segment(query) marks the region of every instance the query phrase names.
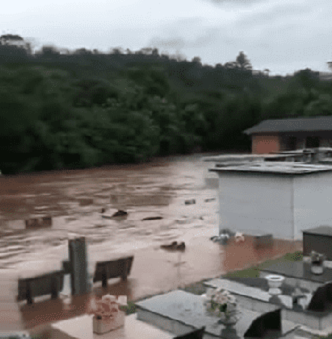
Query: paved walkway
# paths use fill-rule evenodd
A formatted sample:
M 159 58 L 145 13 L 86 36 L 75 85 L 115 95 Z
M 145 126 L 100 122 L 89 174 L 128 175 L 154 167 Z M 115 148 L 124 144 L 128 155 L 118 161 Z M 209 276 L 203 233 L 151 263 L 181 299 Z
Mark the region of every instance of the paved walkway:
M 127 295 L 129 300 L 136 301 L 145 297 L 170 291 L 201 280 L 217 277 L 231 270 L 244 268 L 273 257 L 279 257 L 286 253 L 302 249 L 302 243 L 275 240 L 273 248 L 256 250 L 253 245 L 253 239 L 249 238 L 243 243 L 230 242 L 226 247 L 209 240 L 209 235 L 204 235 L 186 239 L 186 249 L 185 253 L 175 252 L 168 252 L 159 248 L 149 248 L 136 251 L 131 274 L 125 283 L 118 279 L 110 279 L 108 288 L 102 288 L 100 283 L 95 284 L 92 294 L 102 295 L 108 293 L 116 295 Z M 91 295 L 75 296 L 67 304 L 63 298 L 56 300 L 51 300 L 47 297 L 42 301 L 37 302 L 33 305 L 19 304 L 15 303 L 15 293 L 17 289 L 17 281 L 11 278 L 10 272 L 7 272 L 6 279 L 1 281 L 0 310 L 0 328 L 4 330 L 15 330 L 30 329 L 36 326 L 67 319 L 85 314 Z

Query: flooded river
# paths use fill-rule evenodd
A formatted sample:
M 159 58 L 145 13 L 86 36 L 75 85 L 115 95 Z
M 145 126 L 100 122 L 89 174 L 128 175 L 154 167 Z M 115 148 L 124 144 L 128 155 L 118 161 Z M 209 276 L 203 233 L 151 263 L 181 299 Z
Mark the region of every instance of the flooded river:
M 95 169 L 51 172 L 0 178 L 0 269 L 11 269 L 16 271 L 19 276 L 30 275 L 32 271 L 49 271 L 51 266 L 55 269 L 60 268 L 61 261 L 68 256 L 68 237 L 85 236 L 89 245 L 89 256 L 92 261 L 102 258 L 106 259 L 113 255 L 118 255 L 138 249 L 188 237 L 207 232 L 215 235 L 218 227 L 217 204 L 217 189 L 218 182 L 215 174 L 207 172 L 212 163 L 203 162 L 200 154 L 169 158 L 161 158 L 147 164 L 114 166 Z M 52 215 L 53 223 L 51 228 L 32 230 L 25 230 L 25 219 Z M 129 212 L 127 217 L 112 219 L 102 218 L 101 208 L 106 209 L 104 216 L 112 215 L 118 208 Z M 197 204 L 185 205 L 186 199 L 195 199 Z M 150 217 L 160 217 L 160 220 L 142 220 Z
M 0 178 L 0 330 L 12 330 L 31 329 L 48 323 L 70 318 L 84 314 L 91 294 L 70 297 L 69 277 L 67 276 L 59 299 L 51 300 L 48 296 L 31 305 L 16 302 L 18 278 L 30 277 L 61 268 L 61 261 L 68 258 L 68 239 L 84 235 L 88 244 L 89 274 L 93 275 L 96 261 L 110 260 L 120 256 L 134 254 L 135 258 L 129 279 L 124 282 L 116 279 L 105 289 L 98 283 L 94 284 L 93 294 L 104 294 L 127 295 L 130 301 L 176 289 L 201 280 L 219 276 L 225 272 L 246 267 L 254 264 L 301 248 L 301 244 L 296 245 L 283 241 L 276 241 L 272 249 L 259 251 L 252 246 L 252 240 L 248 239 L 241 245 L 230 243 L 225 247 L 209 240 L 210 236 L 218 234 L 218 179 L 216 174 L 208 171 L 214 163 L 202 161 L 202 155 L 185 156 L 157 159 L 147 164 L 105 167 L 96 169 L 51 172 Z M 26 229 L 25 219 L 52 216 L 52 226 L 44 229 Z M 161 249 L 160 244 L 185 241 L 186 249 L 184 253 L 170 253 Z M 127 211 L 127 216 L 116 218 L 102 218 L 111 215 L 119 209 Z M 186 200 L 193 200 L 195 204 L 185 204 Z M 158 218 L 154 220 L 143 220 L 147 218 Z

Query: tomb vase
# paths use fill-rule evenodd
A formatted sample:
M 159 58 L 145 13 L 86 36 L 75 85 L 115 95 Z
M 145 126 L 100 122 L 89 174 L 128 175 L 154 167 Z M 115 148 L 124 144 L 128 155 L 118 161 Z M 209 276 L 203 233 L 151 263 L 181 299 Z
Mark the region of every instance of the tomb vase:
M 224 315 L 222 315 L 218 321 L 218 324 L 221 324 L 226 326 L 227 327 L 231 327 L 235 325 L 238 321 L 239 320 L 235 317 L 237 316 L 231 316 L 227 317 Z
M 111 331 L 124 326 L 125 319 L 125 315 L 124 312 L 120 311 L 119 310 L 118 314 L 112 317 L 106 318 L 102 318 L 98 316 L 95 315 L 93 318 L 93 333 L 99 334 L 103 334 Z
M 240 313 L 239 312 L 236 308 L 230 312 L 224 313 L 221 314 L 218 321 L 218 324 L 221 324 L 227 327 L 231 327 L 235 325 L 238 322 Z
M 319 275 L 323 274 L 324 270 L 323 262 L 312 262 L 311 265 L 311 272 L 314 274 Z

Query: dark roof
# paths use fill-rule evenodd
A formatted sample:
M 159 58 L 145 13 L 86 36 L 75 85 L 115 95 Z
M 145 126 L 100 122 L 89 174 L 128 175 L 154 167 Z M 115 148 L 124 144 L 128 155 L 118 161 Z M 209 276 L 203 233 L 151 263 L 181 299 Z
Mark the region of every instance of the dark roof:
M 332 116 L 321 116 L 323 117 L 301 118 L 286 119 L 270 120 L 265 120 L 258 124 L 244 131 L 244 133 L 250 135 L 255 133 L 274 132 L 285 132 L 318 131 L 332 131 Z
M 332 227 L 328 226 L 321 226 L 311 229 L 303 230 L 302 232 L 304 233 L 320 235 L 323 235 L 332 237 Z

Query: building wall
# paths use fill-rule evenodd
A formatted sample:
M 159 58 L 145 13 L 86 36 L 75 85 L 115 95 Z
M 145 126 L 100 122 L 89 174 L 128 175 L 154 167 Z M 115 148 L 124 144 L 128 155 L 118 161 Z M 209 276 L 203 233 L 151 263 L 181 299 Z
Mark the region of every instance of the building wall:
M 262 231 L 273 234 L 275 238 L 293 239 L 293 218 L 294 216 L 292 208 L 293 190 L 293 179 L 289 176 L 274 175 L 261 173 L 234 173 L 218 172 L 219 176 L 219 229 L 228 228 L 238 231 Z
M 252 154 L 265 154 L 269 153 L 289 150 L 288 139 L 291 136 L 296 137 L 296 149 L 302 149 L 306 147 L 306 138 L 312 136 L 319 137 L 320 143 L 320 147 L 332 147 L 332 132 L 298 132 L 294 133 L 282 133 L 278 135 L 276 134 L 256 135 L 252 135 Z
M 298 239 L 302 239 L 302 234 L 301 230 L 309 229 L 323 225 L 332 226 L 332 172 L 323 172 L 315 174 L 307 175 L 295 177 L 294 182 L 294 217 L 296 234 Z
M 253 135 L 252 138 L 252 153 L 255 154 L 265 154 L 273 152 L 279 152 L 280 150 L 280 145 L 279 136 L 277 135 Z

